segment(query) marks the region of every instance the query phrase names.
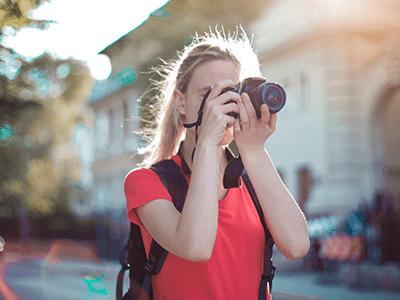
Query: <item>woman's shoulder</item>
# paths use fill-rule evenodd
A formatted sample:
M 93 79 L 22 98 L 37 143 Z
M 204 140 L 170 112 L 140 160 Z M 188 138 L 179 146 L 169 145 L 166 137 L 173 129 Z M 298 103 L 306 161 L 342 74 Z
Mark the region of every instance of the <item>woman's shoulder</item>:
M 129 172 L 125 178 L 124 183 L 124 187 L 125 193 L 127 197 L 132 196 L 136 197 L 140 196 L 142 197 L 147 194 L 151 194 L 156 191 L 159 193 L 165 194 L 167 191 L 159 176 L 155 172 L 150 169 L 146 168 L 141 168 L 139 169 L 135 169 Z M 149 192 L 152 191 L 152 193 Z
M 126 176 L 124 182 L 127 183 L 132 182 L 143 179 L 153 179 L 157 180 L 158 177 L 156 173 L 155 175 L 155 172 L 148 168 L 138 168 L 130 171 Z
M 164 199 L 168 200 L 172 202 L 172 199 L 166 188 L 162 182 L 158 175 L 151 170 L 146 168 L 142 168 L 136 169 L 128 173 L 124 181 L 124 190 L 127 202 L 128 214 L 135 208 L 157 199 Z
M 129 183 L 130 182 L 138 180 L 145 179 L 156 180 L 161 182 L 158 175 L 150 168 L 140 167 L 142 168 L 137 168 L 130 171 L 126 176 L 124 181 Z M 178 154 L 172 156 L 169 160 L 170 160 L 174 161 L 179 167 L 181 164 L 181 160 Z

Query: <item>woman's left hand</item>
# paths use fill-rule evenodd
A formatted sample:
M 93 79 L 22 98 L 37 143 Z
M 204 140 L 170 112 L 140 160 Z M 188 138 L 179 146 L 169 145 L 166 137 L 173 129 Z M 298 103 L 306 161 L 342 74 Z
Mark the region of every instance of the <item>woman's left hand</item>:
M 310 246 L 309 236 L 306 221 L 304 215 L 296 202 L 282 181 L 273 164 L 267 152 L 264 148 L 264 143 L 274 132 L 276 128 L 277 114 L 270 114 L 266 104 L 261 105 L 261 119 L 257 118 L 255 110 L 248 95 L 242 93 L 241 97 L 237 103 L 240 117 L 236 118 L 234 125 L 234 138 L 244 165 L 257 194 L 261 206 L 264 210 L 266 224 L 273 238 L 278 249 L 290 260 L 296 260 L 306 255 Z
M 239 110 L 239 117 L 236 118 L 234 125 L 234 138 L 239 151 L 241 155 L 250 155 L 260 150 L 264 151 L 264 145 L 266 140 L 276 131 L 277 114 L 270 114 L 268 106 L 264 104 L 260 106 L 261 116 L 260 120 L 257 117 L 256 112 L 249 96 L 247 93 L 243 93 L 237 103 Z

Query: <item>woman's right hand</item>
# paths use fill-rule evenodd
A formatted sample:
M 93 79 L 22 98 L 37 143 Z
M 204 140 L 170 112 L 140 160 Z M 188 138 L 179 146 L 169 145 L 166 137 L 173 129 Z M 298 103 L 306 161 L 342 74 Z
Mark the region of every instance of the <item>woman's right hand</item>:
M 233 127 L 235 120 L 233 116 L 227 115 L 232 112 L 239 113 L 239 109 L 236 103 L 240 99 L 240 95 L 234 92 L 229 91 L 222 93 L 225 88 L 234 88 L 234 83 L 228 79 L 216 83 L 211 90 L 206 100 L 204 108 L 201 126 L 199 126 L 199 140 L 206 139 L 210 140 L 213 144 L 218 145 L 220 144 L 224 137 L 227 129 Z M 233 102 L 228 103 L 231 99 Z

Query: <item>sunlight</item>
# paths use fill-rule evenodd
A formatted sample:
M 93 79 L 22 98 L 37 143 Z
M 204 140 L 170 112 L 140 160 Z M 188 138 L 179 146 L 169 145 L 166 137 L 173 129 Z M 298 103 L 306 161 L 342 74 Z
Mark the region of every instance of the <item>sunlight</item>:
M 110 75 L 112 71 L 111 61 L 110 60 L 108 56 L 104 54 L 99 54 L 95 56 L 88 60 L 87 64 L 90 70 L 92 77 L 97 80 L 103 80 L 107 79 Z
M 107 78 L 111 72 L 108 68 L 109 63 L 106 58 L 96 56 L 105 48 L 143 23 L 150 15 L 154 11 L 166 4 L 167 0 L 134 1 L 128 0 L 115 0 L 111 2 L 103 0 L 71 0 L 67 1 L 59 0 L 52 0 L 41 5 L 31 13 L 31 19 L 52 20 L 47 29 L 43 30 L 32 28 L 24 28 L 17 32 L 7 29 L 3 31 L 4 37 L 1 42 L 4 46 L 12 49 L 23 57 L 29 60 L 48 52 L 57 58 L 65 59 L 71 57 L 85 61 L 96 69 L 91 72 L 95 78 Z

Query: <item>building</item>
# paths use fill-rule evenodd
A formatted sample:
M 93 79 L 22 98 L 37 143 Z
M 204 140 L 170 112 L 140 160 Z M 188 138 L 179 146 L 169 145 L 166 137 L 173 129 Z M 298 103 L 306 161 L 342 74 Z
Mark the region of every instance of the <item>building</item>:
M 395 41 L 400 35 L 400 3 L 396 0 L 366 0 L 361 2 L 353 0 L 282 0 L 269 3 L 247 29 L 247 33 L 256 35 L 253 44 L 259 55 L 263 74 L 268 80 L 282 84 L 287 92 L 287 104 L 278 115 L 278 129 L 265 145 L 290 191 L 301 203 L 308 200 L 303 207 L 308 217 L 327 213 L 342 217 L 359 205 L 362 200 L 370 201 L 377 190 L 383 190 L 396 196 L 400 195 L 400 124 L 398 116 L 400 112 L 400 44 Z M 138 28 L 106 48 L 102 52 L 110 57 L 113 69 L 111 78 L 96 84 L 91 100 L 96 117 L 94 133 L 95 147 L 95 160 L 92 167 L 94 182 L 93 192 L 98 230 L 98 245 L 103 257 L 115 258 L 125 242 L 129 230 L 122 183 L 126 174 L 138 164 L 133 156 L 141 142 L 131 131 L 138 129 L 141 103 L 137 101 L 148 86 L 148 78 L 138 75 L 159 63 L 158 57 L 168 59 L 185 44 L 193 32 L 190 20 L 201 21 L 193 15 L 193 9 L 184 11 L 180 1 L 169 3 Z M 309 197 L 307 191 L 307 183 L 312 182 Z
M 90 101 L 95 114 L 94 143 L 94 160 L 92 165 L 93 181 L 93 198 L 96 223 L 96 244 L 103 258 L 116 259 L 122 250 L 127 240 L 129 233 L 129 222 L 126 216 L 126 201 L 123 188 L 123 181 L 129 171 L 137 167 L 139 160 L 137 153 L 142 141 L 137 132 L 141 125 L 141 117 L 142 100 L 146 98 L 145 94 L 149 84 L 149 78 L 143 74 L 149 71 L 150 67 L 160 64 L 159 57 L 168 59 L 176 52 L 175 44 L 184 45 L 187 39 L 184 29 L 174 18 L 164 18 L 165 11 L 161 9 L 153 14 L 143 25 L 116 41 L 101 52 L 111 58 L 112 72 L 110 78 L 96 83 Z M 173 6 L 169 11 L 169 15 L 173 15 Z
M 93 178 L 93 190 L 94 208 L 96 223 L 96 243 L 102 257 L 109 258 L 116 258 L 123 248 L 123 243 L 127 240 L 128 227 L 126 216 L 126 206 L 123 188 L 123 180 L 128 172 L 135 167 L 135 161 L 132 156 L 138 148 L 138 141 L 131 132 L 138 128 L 138 121 L 135 117 L 138 113 L 137 94 L 125 84 L 133 74 L 131 70 L 127 69 L 122 73 L 103 82 L 98 82 L 92 95 L 91 104 L 95 113 L 94 142 L 95 149 L 94 154 L 94 161 L 92 166 Z
M 400 43 L 398 39 L 400 35 L 400 2 L 388 0 L 377 1 L 369 0 L 362 1 L 348 0 L 339 1 L 317 0 L 287 0 L 274 2 L 265 13 L 252 24 L 249 31 L 255 34 L 254 45 L 259 55 L 263 74 L 268 80 L 282 83 L 287 93 L 287 105 L 278 115 L 278 130 L 266 143 L 266 147 L 289 189 L 295 197 L 299 197 L 299 180 L 306 169 L 310 172 L 312 180 L 311 194 L 304 208 L 309 216 L 326 213 L 342 216 L 354 209 L 363 201 L 370 201 L 377 191 L 384 191 L 399 198 L 400 192 L 400 89 Z

